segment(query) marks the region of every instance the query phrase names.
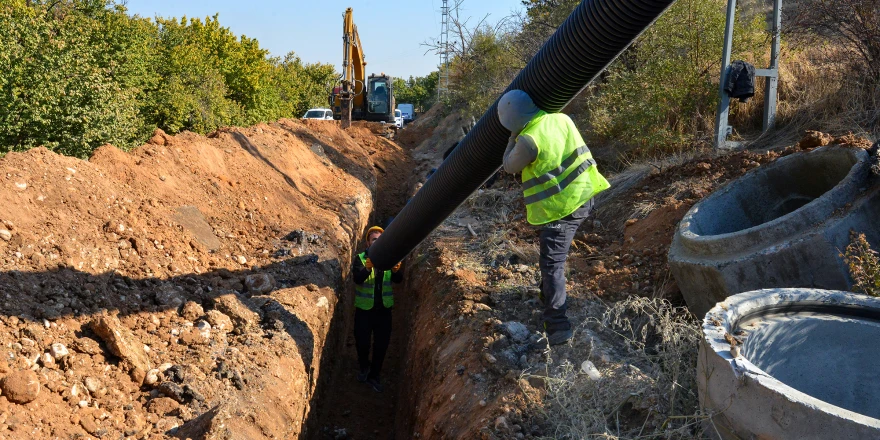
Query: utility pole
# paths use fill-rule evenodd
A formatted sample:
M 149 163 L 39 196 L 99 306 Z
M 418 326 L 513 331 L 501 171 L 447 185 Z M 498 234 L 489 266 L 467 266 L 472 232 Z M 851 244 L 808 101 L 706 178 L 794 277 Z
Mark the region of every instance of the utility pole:
M 728 143 L 727 138 L 732 132 L 732 127 L 728 125 L 730 97 L 725 90 L 731 59 L 737 0 L 728 0 L 724 43 L 722 55 L 719 94 L 720 99 L 716 116 L 715 143 L 716 148 L 723 149 L 731 147 Z M 781 29 L 781 18 L 782 0 L 774 0 L 771 51 L 770 65 L 768 69 L 755 69 L 755 77 L 766 77 L 762 131 L 765 132 L 774 127 L 777 108 L 777 93 L 779 73 L 779 60 Z
M 440 60 L 438 84 L 437 86 L 438 102 L 444 93 L 448 93 L 449 85 L 449 11 L 448 0 L 443 0 L 441 12 L 442 13 L 441 24 L 441 31 L 439 43 L 440 47 Z

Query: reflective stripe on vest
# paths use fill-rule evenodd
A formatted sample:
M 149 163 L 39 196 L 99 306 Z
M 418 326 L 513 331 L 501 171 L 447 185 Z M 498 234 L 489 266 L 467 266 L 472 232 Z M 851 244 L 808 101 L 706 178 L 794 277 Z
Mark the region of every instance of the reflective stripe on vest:
M 370 275 L 363 283 L 355 285 L 355 306 L 360 309 L 369 310 L 373 308 L 375 296 L 375 284 L 376 280 L 375 273 L 375 269 L 372 269 Z M 385 308 L 391 308 L 394 304 L 391 276 L 391 271 L 384 271 L 382 283 L 382 302 Z M 365 252 L 358 254 L 362 264 L 366 265 L 366 257 Z
M 570 118 L 564 114 L 548 114 L 542 111 L 521 131 L 520 136 L 529 136 L 538 148 L 537 158 L 523 170 L 522 175 L 524 201 L 527 207 L 527 218 L 530 224 L 540 225 L 558 220 L 572 213 L 594 196 L 610 186 L 605 178 L 599 173 L 591 153 Z
M 549 187 L 537 193 L 531 195 L 524 198 L 526 205 L 536 203 L 561 192 L 576 179 L 585 172 L 592 166 L 596 164 L 594 160 L 591 158 L 583 162 L 564 179 L 557 184 Z

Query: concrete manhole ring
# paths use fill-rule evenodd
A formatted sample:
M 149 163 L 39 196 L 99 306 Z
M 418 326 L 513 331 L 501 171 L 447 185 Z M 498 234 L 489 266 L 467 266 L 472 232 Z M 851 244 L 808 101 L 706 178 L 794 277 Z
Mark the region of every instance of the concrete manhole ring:
M 760 438 L 791 439 L 821 438 L 852 439 L 880 438 L 880 382 L 875 377 L 880 354 L 875 348 L 880 337 L 880 299 L 846 292 L 811 289 L 766 289 L 734 295 L 721 302 L 704 317 L 697 378 L 701 408 L 713 416 L 706 430 L 712 436 L 727 439 Z
M 874 221 L 880 213 L 880 186 L 870 180 L 869 155 L 863 149 L 840 147 L 824 147 L 812 151 L 790 155 L 754 170 L 725 186 L 692 207 L 679 224 L 669 251 L 670 268 L 692 312 L 701 317 L 716 303 L 735 293 L 770 287 L 814 287 L 832 289 L 847 289 L 851 287 L 847 269 L 838 255 L 848 245 L 850 230 L 865 233 L 871 243 L 880 242 L 880 222 Z

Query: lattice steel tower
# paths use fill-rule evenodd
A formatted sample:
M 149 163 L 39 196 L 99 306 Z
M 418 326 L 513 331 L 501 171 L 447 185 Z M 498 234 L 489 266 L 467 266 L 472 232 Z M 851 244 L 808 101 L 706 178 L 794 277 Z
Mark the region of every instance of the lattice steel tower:
M 449 87 L 449 11 L 448 0 L 443 0 L 442 8 L 441 29 L 439 44 L 440 60 L 438 86 L 437 84 L 438 98 L 439 100 L 445 92 L 447 94 Z

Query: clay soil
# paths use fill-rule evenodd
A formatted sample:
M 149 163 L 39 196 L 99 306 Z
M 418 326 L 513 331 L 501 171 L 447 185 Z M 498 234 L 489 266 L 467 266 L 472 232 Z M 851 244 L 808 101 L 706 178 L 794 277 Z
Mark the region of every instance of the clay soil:
M 700 155 L 677 164 L 653 165 L 620 174 L 575 238 L 569 261 L 570 314 L 577 332 L 571 344 L 549 350 L 540 332 L 536 229 L 525 223 L 519 185 L 511 175 L 477 192 L 408 257 L 384 376 L 386 391 L 380 394 L 354 380 L 357 369 L 352 333 L 353 301 L 348 269 L 367 225 L 388 222 L 441 159 L 442 153 L 469 129 L 468 120 L 436 112 L 398 134 L 404 147 L 376 134 L 374 127 L 362 124 L 343 131 L 333 122 L 284 120 L 248 128 L 225 128 L 207 136 L 155 134 L 148 144 L 127 153 L 105 145 L 86 162 L 38 149 L 0 157 L 0 438 L 194 438 L 357 438 L 553 438 L 558 428 L 549 417 L 545 376 L 563 366 L 591 360 L 603 371 L 623 371 L 636 382 L 650 375 L 624 363 L 625 346 L 591 323 L 610 304 L 631 297 L 658 297 L 684 305 L 665 262 L 672 230 L 687 210 L 722 184 L 783 155 L 833 142 L 864 147 L 861 140 L 816 134 L 796 146 L 774 151 Z M 616 412 L 618 429 L 654 429 L 663 423 L 657 395 L 640 394 Z
M 188 133 L 170 137 L 158 131 L 148 144 L 127 153 L 110 146 L 101 147 L 88 161 L 59 156 L 44 149 L 8 154 L 0 163 L 0 261 L 0 438 L 295 438 L 305 434 L 304 423 L 314 404 L 327 342 L 344 288 L 352 253 L 372 211 L 377 175 L 396 168 L 400 149 L 361 127 L 341 131 L 335 123 L 284 121 L 244 129 L 226 128 L 204 137 Z
M 664 418 L 663 395 L 656 394 L 658 373 L 628 363 L 630 346 L 616 334 L 598 323 L 614 303 L 634 297 L 663 298 L 675 306 L 686 306 L 669 271 L 666 257 L 676 224 L 695 203 L 729 181 L 785 155 L 832 143 L 865 149 L 871 143 L 849 136 L 837 137 L 811 132 L 800 144 L 771 151 L 743 151 L 721 155 L 710 151 L 674 163 L 646 164 L 611 177 L 614 189 L 598 199 L 594 213 L 578 232 L 568 258 L 569 315 L 576 329 L 570 344 L 549 348 L 541 332 L 538 257 L 538 230 L 525 222 L 519 181 L 505 174 L 491 187 L 479 190 L 410 255 L 410 290 L 419 301 L 412 311 L 412 327 L 407 349 L 408 361 L 403 372 L 407 379 L 399 406 L 414 410 L 415 416 L 397 425 L 397 438 L 481 438 L 486 439 L 555 438 L 565 432 L 552 412 L 560 408 L 548 398 L 547 381 L 552 377 L 571 377 L 568 369 L 589 360 L 623 387 L 615 392 L 627 397 L 626 403 L 606 401 L 605 416 L 615 421 L 618 437 L 678 427 Z M 439 166 L 444 148 L 459 139 L 462 119 L 451 114 L 414 151 L 417 173 Z M 680 435 L 700 437 L 696 425 L 679 429 Z M 694 406 L 697 391 L 683 390 Z

